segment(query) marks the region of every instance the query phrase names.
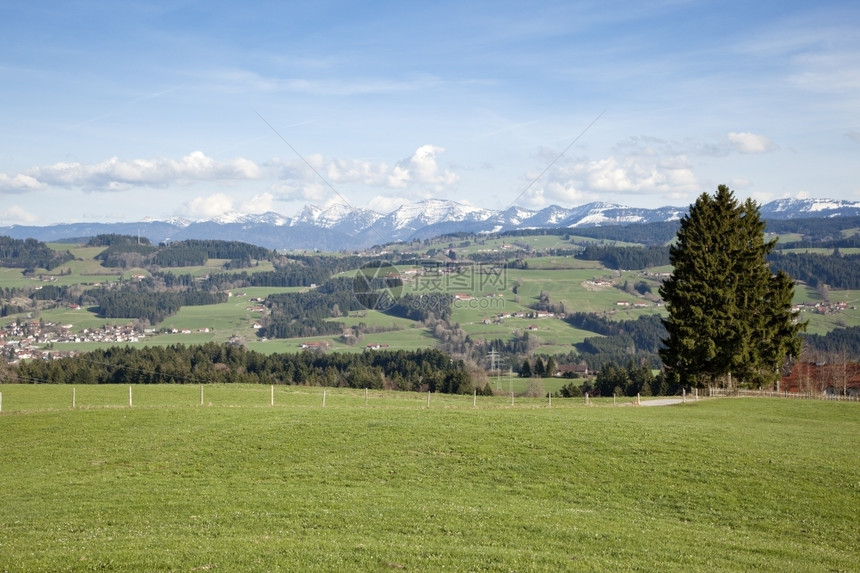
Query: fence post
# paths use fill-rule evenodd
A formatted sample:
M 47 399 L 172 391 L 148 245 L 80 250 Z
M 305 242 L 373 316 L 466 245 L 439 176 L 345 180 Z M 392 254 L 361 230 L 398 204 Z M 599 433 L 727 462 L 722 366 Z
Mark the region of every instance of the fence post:
M 636 405 L 638 406 L 641 405 L 640 394 L 641 393 L 637 393 L 636 401 Z
M 273 406 L 274 406 L 274 385 L 271 385 L 270 388 L 270 405 Z
M 431 407 L 430 406 L 430 401 L 431 393 L 432 392 L 428 391 L 427 400 L 427 408 Z
M 552 396 L 551 392 L 548 392 L 548 404 L 551 409 L 552 406 Z
M 473 389 L 473 408 L 476 408 L 476 389 Z
M 682 402 L 685 403 L 686 403 L 686 392 L 685 388 L 682 388 Z
M 613 392 L 613 406 L 617 405 L 616 404 L 616 394 L 617 393 Z
M 326 391 L 324 388 L 322 399 L 322 406 L 325 407 L 326 403 Z
M 73 387 L 72 398 L 72 408 L 75 409 L 76 405 L 76 389 L 77 388 Z
M 132 407 L 132 386 L 129 386 L 129 407 Z
M 585 405 L 588 405 L 589 403 L 589 396 L 587 391 L 585 394 Z

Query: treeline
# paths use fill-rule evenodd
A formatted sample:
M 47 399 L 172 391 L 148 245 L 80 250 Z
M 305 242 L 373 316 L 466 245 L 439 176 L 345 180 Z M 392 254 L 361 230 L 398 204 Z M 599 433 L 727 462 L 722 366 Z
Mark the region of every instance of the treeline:
M 232 288 L 241 288 L 254 286 L 271 287 L 308 287 L 325 283 L 332 276 L 339 273 L 357 269 L 376 259 L 356 256 L 333 257 L 315 256 L 290 256 L 285 264 L 280 264 L 272 271 L 249 273 L 245 271 L 226 273 L 213 273 L 204 283 L 204 287 L 222 290 Z
M 71 301 L 73 296 L 72 294 L 73 290 L 80 290 L 78 289 L 74 289 L 70 286 L 60 286 L 49 284 L 47 284 L 29 294 L 29 298 L 33 300 L 58 301 Z
M 143 267 L 148 265 L 153 254 L 157 252 L 157 248 L 149 244 L 123 243 L 118 243 L 110 245 L 96 256 L 95 259 L 101 261 L 102 267 L 117 268 L 124 268 Z
M 217 240 L 185 240 L 171 243 L 166 246 L 161 247 L 151 260 L 153 264 L 163 267 L 197 266 L 205 264 L 208 259 L 229 259 L 232 263 L 232 268 L 241 268 L 241 266 L 249 266 L 251 260 L 272 260 L 272 252 L 265 248 L 241 242 Z M 236 261 L 248 261 L 240 266 Z
M 344 328 L 343 323 L 327 319 L 363 308 L 353 294 L 353 280 L 341 277 L 329 281 L 317 288 L 306 292 L 273 294 L 267 297 L 265 303 L 269 310 L 269 314 L 262 322 L 262 326 L 258 331 L 259 336 L 270 338 L 290 338 L 340 334 Z
M 420 322 L 426 322 L 432 318 L 448 321 L 452 315 L 454 297 L 449 293 L 440 293 L 420 294 L 406 293 L 401 297 L 389 308 L 384 313 Z
M 98 305 L 98 314 L 105 318 L 125 318 L 146 320 L 153 324 L 160 322 L 169 316 L 176 313 L 183 306 L 194 306 L 223 303 L 228 299 L 226 293 L 205 291 L 193 289 L 178 292 L 174 291 L 159 291 L 149 290 L 139 284 L 130 284 L 121 289 L 103 287 L 86 291 L 85 295 L 94 298 Z
M 42 242 L 32 239 L 21 240 L 11 238 L 7 236 L 0 236 L 0 267 L 21 268 L 31 270 L 38 268 L 50 270 L 74 258 L 69 251 L 59 252 L 52 249 Z
M 148 239 L 116 234 L 103 234 L 92 238 L 86 246 L 107 246 L 95 259 L 102 261 L 102 266 L 125 268 L 136 266 L 144 267 L 154 265 L 160 267 L 202 266 L 210 259 L 228 259 L 230 268 L 250 267 L 252 260 L 274 260 L 275 254 L 268 249 L 242 242 L 217 240 L 187 240 L 153 246 Z
M 326 353 L 309 352 L 267 355 L 236 346 L 208 343 L 198 346 L 171 345 L 164 347 L 115 347 L 94 351 L 75 357 L 52 360 L 23 361 L 11 369 L 12 375 L 21 383 L 110 384 L 155 384 L 248 383 L 302 385 L 440 392 L 445 393 L 472 393 L 472 379 L 464 364 L 437 350 L 426 350 L 352 353 Z
M 854 290 L 860 289 L 860 254 L 841 255 L 837 252 L 833 255 L 829 255 L 810 253 L 773 253 L 768 256 L 768 262 L 774 271 L 783 270 L 793 278 L 814 287 L 824 283 L 831 288 Z
M 815 334 L 802 334 L 804 352 L 815 356 L 846 357 L 853 361 L 860 355 L 860 326 L 835 329 L 823 335 Z
M 668 221 L 641 224 L 619 225 L 609 225 L 593 227 L 578 227 L 574 230 L 567 229 L 567 233 L 573 233 L 578 236 L 608 241 L 615 241 L 640 244 L 648 246 L 664 246 L 675 237 L 679 227 L 679 221 Z
M 84 246 L 91 247 L 110 247 L 115 246 L 117 247 L 129 245 L 142 245 L 151 246 L 151 241 L 145 237 L 137 237 L 129 235 L 115 234 L 99 234 L 89 239 Z
M 675 389 L 670 387 L 661 374 L 654 376 L 650 365 L 638 365 L 631 359 L 626 366 L 620 366 L 614 363 L 606 363 L 598 372 L 591 388 L 591 395 L 600 396 L 621 396 L 634 397 L 638 394 L 642 396 L 653 396 L 673 394 Z
M 767 233 L 785 234 L 794 233 L 803 235 L 803 240 L 818 246 L 825 246 L 821 244 L 828 241 L 838 241 L 843 239 L 843 231 L 857 229 L 860 225 L 860 217 L 841 217 L 811 218 L 804 218 L 781 220 L 766 220 L 766 229 Z M 794 245 L 790 242 L 786 247 Z
M 579 253 L 574 256 L 578 259 L 600 261 L 606 268 L 620 270 L 639 270 L 654 267 L 669 265 L 669 248 L 664 246 L 653 246 L 643 247 L 600 245 L 589 244 Z
M 573 313 L 565 318 L 566 322 L 577 328 L 601 334 L 601 337 L 588 337 L 582 342 L 574 345 L 591 370 L 597 371 L 607 364 L 623 364 L 632 359 L 638 364 L 647 364 L 652 368 L 660 368 L 661 362 L 658 352 L 667 333 L 661 318 L 657 315 L 640 316 L 636 320 L 612 321 L 595 314 L 585 313 Z
M 408 293 L 396 300 L 371 300 L 370 297 L 383 297 L 383 293 L 369 292 L 356 293 L 354 279 L 349 277 L 336 277 L 307 292 L 274 294 L 267 297 L 265 303 L 269 310 L 268 316 L 262 320 L 258 335 L 267 338 L 286 338 L 309 337 L 344 333 L 344 323 L 333 320 L 350 312 L 373 308 L 382 310 L 387 314 L 417 321 L 426 321 L 432 318 L 447 320 L 452 311 L 453 297 L 449 294 L 416 295 Z
M 805 240 L 790 242 L 781 242 L 776 245 L 775 250 L 802 249 L 813 249 L 811 248 L 826 249 L 855 248 L 860 247 L 860 236 L 853 236 L 844 238 L 829 240 L 817 241 L 809 240 Z

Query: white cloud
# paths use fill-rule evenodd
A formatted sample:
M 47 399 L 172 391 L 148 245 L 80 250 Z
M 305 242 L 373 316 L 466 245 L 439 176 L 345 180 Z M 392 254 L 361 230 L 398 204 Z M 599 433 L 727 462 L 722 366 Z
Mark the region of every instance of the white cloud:
M 559 203 L 564 205 L 581 204 L 593 201 L 624 201 L 620 196 L 631 195 L 639 197 L 656 195 L 668 200 L 684 200 L 700 189 L 700 183 L 686 155 L 662 155 L 661 145 L 643 149 L 637 141 L 634 149 L 626 148 L 631 155 L 624 157 L 611 156 L 595 160 L 580 158 L 557 165 L 532 186 L 522 199 L 522 205 L 537 208 L 552 203 Z M 538 173 L 528 173 L 526 179 L 532 181 Z
M 325 175 L 331 181 L 339 183 L 361 183 L 367 185 L 378 185 L 383 184 L 386 180 L 386 173 L 389 167 L 383 162 L 377 163 L 361 160 L 334 159 L 325 164 Z
M 456 183 L 459 179 L 458 175 L 448 170 L 440 170 L 436 160 L 436 155 L 444 152 L 443 148 L 428 143 L 418 148 L 410 158 L 400 161 L 394 168 L 388 178 L 390 186 L 398 188 L 406 187 L 409 182 L 429 185 L 438 190 Z
M 12 224 L 29 224 L 37 221 L 38 217 L 26 211 L 18 205 L 11 206 L 5 211 L 0 212 L 0 220 Z
M 386 187 L 394 189 L 410 189 L 413 196 L 426 196 L 431 191 L 437 193 L 459 181 L 459 176 L 450 170 L 440 168 L 437 162 L 437 155 L 444 152 L 443 148 L 428 144 L 419 147 L 410 157 L 401 160 L 391 167 L 387 163 L 353 159 L 327 159 L 318 154 L 308 155 L 306 161 L 273 159 L 265 165 L 282 180 L 271 187 L 278 199 L 289 200 L 295 199 L 310 200 L 319 203 L 341 195 L 338 187 L 342 185 L 357 184 L 373 187 Z
M 32 189 L 48 185 L 70 187 L 78 187 L 89 190 L 118 191 L 137 186 L 168 186 L 172 184 L 196 181 L 227 180 L 249 180 L 261 178 L 265 171 L 252 161 L 243 158 L 221 161 L 210 158 L 200 151 L 195 151 L 177 160 L 166 158 L 122 160 L 116 157 L 94 164 L 75 162 L 62 162 L 43 167 L 36 167 L 14 177 L 20 182 L 28 183 Z M 10 177 L 0 174 L 0 186 L 3 181 Z
M 403 205 L 409 203 L 407 199 L 402 197 L 378 195 L 372 198 L 367 204 L 367 208 L 379 213 L 383 213 L 386 214 L 394 211 Z
M 778 147 L 770 139 L 763 135 L 755 134 L 747 132 L 731 132 L 727 135 L 729 140 L 740 153 L 749 154 L 754 154 L 765 153 L 773 150 Z
M 274 210 L 273 204 L 275 197 L 270 193 L 266 192 L 254 196 L 241 204 L 239 210 L 244 213 L 259 214 L 269 212 Z
M 273 197 L 280 201 L 292 201 L 297 200 L 319 204 L 323 204 L 332 198 L 336 194 L 328 186 L 321 182 L 315 181 L 306 183 L 302 181 L 291 181 L 278 182 L 269 188 Z
M 45 186 L 39 181 L 33 177 L 28 175 L 19 173 L 11 176 L 0 172 L 0 193 L 19 193 L 41 189 Z
M 186 216 L 196 219 L 205 219 L 214 217 L 233 211 L 233 205 L 232 199 L 223 193 L 218 193 L 205 197 L 199 196 L 186 203 L 183 210 Z

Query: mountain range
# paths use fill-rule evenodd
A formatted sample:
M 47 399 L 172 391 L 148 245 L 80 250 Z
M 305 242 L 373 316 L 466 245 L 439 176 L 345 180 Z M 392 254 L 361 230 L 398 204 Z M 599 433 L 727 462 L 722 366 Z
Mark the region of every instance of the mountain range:
M 125 223 L 73 223 L 44 226 L 18 226 L 0 227 L 0 234 L 19 239 L 32 238 L 47 242 L 112 233 L 146 237 L 155 243 L 188 239 L 215 239 L 240 241 L 274 249 L 341 251 L 416 239 L 424 239 L 455 232 L 486 233 L 539 228 L 569 228 L 676 221 L 687 213 L 687 208 L 667 207 L 648 209 L 598 202 L 567 208 L 554 205 L 536 211 L 514 206 L 501 211 L 485 209 L 450 200 L 431 199 L 404 205 L 387 214 L 340 203 L 324 208 L 309 205 L 293 218 L 271 212 L 260 214 L 228 213 L 209 220 L 191 221 L 181 219 L 153 220 Z M 860 216 L 860 202 L 824 199 L 782 199 L 761 205 L 762 219 L 777 220 L 815 217 Z

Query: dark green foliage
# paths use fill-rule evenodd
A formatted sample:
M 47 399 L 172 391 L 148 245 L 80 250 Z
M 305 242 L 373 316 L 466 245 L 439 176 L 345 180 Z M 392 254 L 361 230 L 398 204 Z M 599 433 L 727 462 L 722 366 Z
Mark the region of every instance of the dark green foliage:
M 776 240 L 764 242 L 764 223 L 761 219 L 758 205 L 750 199 L 740 205 L 729 188 L 721 185 L 714 196 L 702 194 L 681 222 L 677 243 L 670 248 L 670 258 L 675 270 L 659 289 L 670 315 L 664 322 L 669 335 L 660 354 L 666 367 L 678 375 L 683 384 L 721 384 L 732 386 L 735 382 L 751 385 L 768 384 L 778 379 L 781 367 L 788 355 L 798 355 L 800 350 L 799 325 L 791 308 L 794 281 L 784 272 L 772 274 L 765 258 L 773 250 Z
M 558 393 L 561 397 L 566 398 L 571 398 L 582 397 L 583 393 L 581 387 L 578 383 L 574 382 L 570 382 L 560 388 Z
M 528 359 L 525 359 L 522 364 L 520 369 L 519 376 L 523 378 L 531 378 L 533 374 L 532 371 L 531 365 Z
M 209 258 L 233 260 L 232 268 L 250 267 L 250 260 L 268 260 L 272 258 L 272 252 L 262 247 L 235 241 L 211 240 L 186 240 L 172 243 L 167 246 L 161 246 L 152 259 L 153 264 L 164 267 L 195 266 L 204 264 Z M 248 264 L 243 264 L 239 261 L 246 261 Z
M 0 267 L 32 269 L 41 268 L 50 270 L 74 258 L 69 251 L 62 252 L 55 251 L 43 243 L 34 239 L 19 240 L 4 236 L 0 236 Z
M 612 363 L 605 364 L 595 378 L 594 389 L 595 395 L 608 396 L 616 395 L 633 396 L 639 395 L 648 396 L 653 395 L 654 377 L 649 366 L 638 366 L 631 360 L 626 367 L 620 367 Z
M 830 255 L 810 253 L 771 253 L 767 258 L 773 270 L 782 270 L 797 280 L 816 288 L 819 284 L 825 284 L 832 288 L 854 290 L 860 289 L 860 254 L 840 255 Z
M 667 247 L 663 246 L 637 247 L 622 247 L 607 245 L 592 245 L 585 246 L 583 251 L 576 255 L 577 259 L 599 261 L 609 269 L 639 270 L 659 266 L 669 265 L 669 251 Z
M 106 318 L 124 318 L 145 319 L 154 324 L 175 313 L 184 305 L 193 306 L 222 303 L 227 301 L 227 293 L 216 293 L 192 289 L 178 292 L 174 291 L 157 291 L 151 290 L 144 284 L 129 284 L 122 288 L 112 288 L 104 287 L 87 291 L 85 295 L 91 297 L 97 301 L 99 314 Z
M 545 369 L 545 377 L 555 377 L 557 370 L 557 365 L 553 357 L 549 356 L 547 359 Z
M 812 334 L 805 334 L 803 338 L 804 350 L 814 354 L 821 354 L 835 356 L 842 356 L 855 357 L 860 356 L 860 327 L 854 326 L 855 327 L 842 328 L 833 330 L 824 335 Z
M 621 241 L 631 243 L 636 243 L 649 246 L 662 246 L 669 242 L 675 235 L 678 229 L 678 221 L 670 221 L 641 224 L 622 225 L 616 226 L 610 225 L 595 227 L 577 228 L 574 232 L 577 236 L 604 240 Z M 570 228 L 565 231 L 571 233 Z
M 109 246 L 94 258 L 101 261 L 102 266 L 112 268 L 127 268 L 139 266 L 145 266 L 149 261 L 149 257 L 158 250 L 156 247 L 147 244 L 127 243 L 116 243 Z
M 215 288 L 220 290 L 226 288 L 239 288 L 252 286 L 275 287 L 306 287 L 323 284 L 332 276 L 341 272 L 352 271 L 375 259 L 352 256 L 348 257 L 292 256 L 283 263 L 278 263 L 277 268 L 273 271 L 249 273 L 244 271 L 239 273 L 220 273 L 212 274 L 204 284 L 208 288 Z
M 790 243 L 785 246 L 813 247 L 855 246 L 856 237 L 844 237 L 842 232 L 846 230 L 853 230 L 860 227 L 860 217 L 838 217 L 805 218 L 780 220 L 771 220 L 767 222 L 767 232 L 777 234 L 800 233 L 804 239 L 802 243 Z
M 611 321 L 596 314 L 584 313 L 574 313 L 564 318 L 568 323 L 578 328 L 591 331 L 603 335 L 598 337 L 590 337 L 574 346 L 592 370 L 599 370 L 607 363 L 623 364 L 632 358 L 638 362 L 644 361 L 654 368 L 659 368 L 660 359 L 657 353 L 667 332 L 661 318 L 656 315 L 639 316 L 636 320 L 620 321 Z
M 111 234 L 101 234 L 89 239 L 85 246 L 90 247 L 97 247 L 104 246 L 109 247 L 113 246 L 136 245 L 151 245 L 150 239 L 143 237 L 138 237 L 129 235 Z
M 440 319 L 444 321 L 449 319 L 453 310 L 453 296 L 448 293 L 441 293 L 421 294 L 405 293 L 392 307 L 385 311 L 387 314 L 417 321 L 426 321 L 432 318 Z
M 343 323 L 326 320 L 332 317 L 332 309 L 336 306 L 343 312 L 362 309 L 362 307 L 353 295 L 353 280 L 344 277 L 330 280 L 319 288 L 300 293 L 287 293 L 271 295 L 266 300 L 266 305 L 270 308 L 270 313 L 259 330 L 259 335 L 270 338 L 285 338 L 306 337 L 342 333 Z
M 32 292 L 28 297 L 34 300 L 45 300 L 49 301 L 58 300 L 70 300 L 70 286 L 59 286 L 48 284 Z
M 13 372 L 22 383 L 128 384 L 185 383 L 240 383 L 326 385 L 359 388 L 381 388 L 389 386 L 405 390 L 451 393 L 469 393 L 473 391 L 471 378 L 462 360 L 454 360 L 439 350 L 430 350 L 351 353 L 303 353 L 266 355 L 234 346 L 209 343 L 199 346 L 172 345 L 165 347 L 117 347 L 93 351 L 77 357 L 50 361 L 25 361 L 16 366 Z
M 147 239 L 121 235 L 100 235 L 89 241 L 88 246 L 105 246 L 109 247 L 95 258 L 107 267 L 154 266 L 164 267 L 203 266 L 210 258 L 221 259 L 231 259 L 231 268 L 251 267 L 251 260 L 272 260 L 274 256 L 273 252 L 261 247 L 241 242 L 217 240 L 188 240 L 152 246 Z

